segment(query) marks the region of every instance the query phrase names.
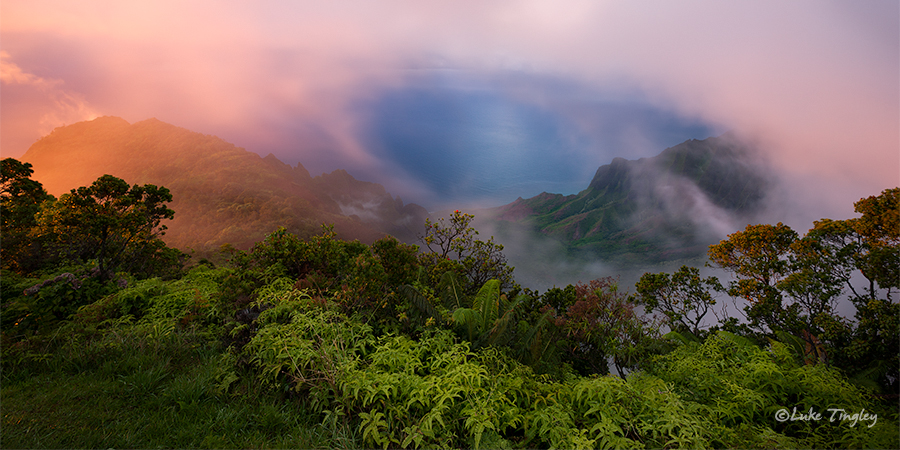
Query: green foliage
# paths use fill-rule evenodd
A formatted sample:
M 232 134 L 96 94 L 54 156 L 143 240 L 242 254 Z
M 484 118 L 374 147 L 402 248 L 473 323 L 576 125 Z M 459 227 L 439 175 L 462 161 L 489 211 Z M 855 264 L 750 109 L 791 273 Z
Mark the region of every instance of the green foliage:
M 701 330 L 705 327 L 704 318 L 716 304 L 715 293 L 723 293 L 724 289 L 716 277 L 709 277 L 702 279 L 697 268 L 683 266 L 670 276 L 666 273 L 645 273 L 636 285 L 637 292 L 641 295 L 640 300 L 648 313 L 654 310 L 661 312 L 665 315 L 671 328 L 692 333 L 696 336 L 701 336 Z
M 733 317 L 706 333 L 700 323 L 721 287 L 714 278 L 700 279 L 699 270 L 685 267 L 673 274 L 647 274 L 637 286 L 645 307 L 665 313 L 676 330 L 659 337 L 659 321 L 639 314 L 637 301 L 609 278 L 537 293 L 492 278 L 470 290 L 464 261 L 417 258 L 416 248 L 387 237 L 370 245 L 339 240 L 331 227 L 305 240 L 279 229 L 248 252 L 232 252 L 231 267 L 196 266 L 179 278 L 121 273 L 106 283 L 94 263 L 23 275 L 4 268 L 2 280 L 2 427 L 4 447 L 127 447 L 636 448 L 897 448 L 900 444 L 896 406 L 873 394 L 895 373 L 896 356 L 887 345 L 897 341 L 898 309 L 884 275 L 870 273 L 869 288 L 853 292 L 858 314 L 854 323 L 825 308 L 852 271 L 876 265 L 873 248 L 893 246 L 882 217 L 871 216 L 872 230 L 854 222 L 821 221 L 807 235 L 773 251 L 753 235 L 740 257 L 768 254 L 778 258 L 755 268 L 777 267 L 767 280 L 731 265 L 737 275 L 757 281 L 748 292 L 786 301 L 770 313 L 782 327 L 768 334 L 752 333 Z M 829 408 L 851 414 L 829 421 Z M 850 415 L 860 411 L 876 414 L 854 422 Z M 808 411 L 823 413 L 822 418 L 801 418 Z M 606 375 L 611 361 L 620 376 Z M 882 210 L 867 203 L 865 214 Z M 763 235 L 779 227 L 760 227 Z
M 491 346 L 473 352 L 466 343 L 458 344 L 447 331 L 428 332 L 416 341 L 405 336 L 385 335 L 377 339 L 355 319 L 309 306 L 309 299 L 283 300 L 261 317 L 263 328 L 248 348 L 263 377 L 302 395 L 303 403 L 321 413 L 326 427 L 348 426 L 359 434 L 364 445 L 382 447 L 564 447 L 597 446 L 602 448 L 744 446 L 767 446 L 774 442 L 828 446 L 870 442 L 891 443 L 890 427 L 873 428 L 853 437 L 832 426 L 798 431 L 790 424 L 776 430 L 775 412 L 784 405 L 835 405 L 875 407 L 863 394 L 824 366 L 799 366 L 779 342 L 773 343 L 770 352 L 759 348 L 745 339 L 721 332 L 701 344 L 690 344 L 655 360 L 650 373 L 633 375 L 626 380 L 618 377 L 572 377 L 556 381 L 537 375 Z M 274 290 L 285 299 L 292 296 L 286 285 Z
M 278 302 L 274 307 L 263 312 L 258 319 L 260 329 L 243 350 L 250 356 L 252 363 L 260 368 L 260 380 L 268 385 L 288 387 L 308 398 L 312 410 L 320 412 L 337 400 L 336 390 L 339 378 L 343 372 L 351 369 L 367 346 L 372 346 L 374 337 L 369 326 L 348 319 L 339 313 L 325 309 L 307 308 L 311 303 L 309 297 L 301 295 L 302 301 L 295 301 L 291 287 L 273 293 L 267 298 Z
M 36 224 L 35 216 L 43 202 L 53 199 L 39 182 L 31 179 L 33 171 L 31 163 L 22 163 L 12 158 L 5 158 L 0 163 L 0 234 L 4 240 L 0 252 L 3 269 L 21 273 L 26 273 L 40 268 L 42 262 L 40 258 L 40 242 L 35 242 L 35 236 L 29 236 L 31 230 Z
M 446 325 L 455 330 L 458 336 L 468 340 L 474 348 L 491 347 L 502 349 L 520 361 L 540 370 L 557 371 L 561 369 L 555 356 L 559 342 L 554 339 L 560 334 L 553 320 L 553 311 L 546 310 L 538 314 L 528 314 L 528 308 L 535 304 L 536 298 L 526 293 L 519 294 L 510 302 L 506 294 L 500 293 L 500 280 L 490 280 L 473 296 L 465 296 L 454 272 L 446 272 L 438 286 L 437 295 L 425 286 L 402 285 L 399 291 L 423 317 L 426 330 L 435 325 Z
M 500 280 L 490 280 L 485 283 L 474 297 L 470 307 L 460 307 L 453 311 L 452 319 L 455 324 L 464 330 L 469 341 L 476 346 L 489 345 L 504 345 L 508 343 L 513 335 L 517 321 L 518 307 L 525 296 L 519 296 L 512 301 L 508 300 L 506 295 L 500 293 Z
M 503 346 L 474 347 L 458 340 L 450 330 L 433 328 L 419 333 L 416 339 L 404 334 L 381 334 L 360 319 L 340 313 L 338 302 L 318 303 L 309 289 L 298 289 L 293 278 L 279 277 L 255 290 L 253 306 L 263 309 L 252 325 L 256 329 L 247 345 L 233 354 L 218 346 L 216 320 L 182 321 L 202 299 L 211 299 L 232 270 L 200 266 L 178 281 L 143 280 L 80 310 L 76 325 L 88 325 L 105 317 L 100 328 L 65 326 L 55 335 L 39 335 L 3 349 L 4 442 L 27 446 L 183 446 L 188 447 L 249 445 L 265 447 L 290 446 L 523 448 L 804 447 L 897 447 L 897 413 L 880 406 L 838 372 L 823 365 L 804 365 L 778 340 L 763 349 L 738 336 L 720 332 L 701 342 L 687 342 L 626 377 L 578 376 L 565 370 L 554 375 L 540 375 L 513 359 Z M 778 409 L 836 408 L 849 411 L 864 408 L 880 417 L 874 426 L 775 420 Z M 62 416 L 47 409 L 63 400 L 73 402 L 65 389 L 74 389 L 127 411 L 117 419 L 130 424 L 114 437 L 91 428 L 110 421 L 106 408 L 88 408 Z M 482 289 L 477 310 L 498 321 L 503 311 L 494 281 Z M 221 321 L 224 317 L 210 300 L 206 311 Z M 588 301 L 586 291 L 575 289 L 575 303 Z M 27 388 L 41 392 L 25 398 Z M 27 409 L 46 411 L 39 417 Z
M 18 339 L 36 333 L 49 333 L 76 312 L 79 307 L 89 304 L 117 290 L 120 286 L 127 285 L 128 280 L 121 276 L 113 283 L 105 282 L 100 279 L 98 269 L 89 265 L 64 267 L 43 279 L 11 277 L 3 280 L 5 294 L 4 298 L 2 319 L 3 333 L 7 338 Z
M 411 285 L 402 285 L 396 290 L 411 306 L 409 315 L 419 317 L 424 317 L 423 325 L 428 326 L 436 324 L 442 324 L 448 320 L 446 318 L 447 314 L 447 309 L 438 304 L 433 299 L 422 294 L 420 290 Z M 413 310 L 414 310 L 418 311 L 417 315 Z
M 780 442 L 790 442 L 792 446 L 811 448 L 837 447 L 854 448 L 869 446 L 895 447 L 898 440 L 896 426 L 890 423 L 896 420 L 896 411 L 881 408 L 869 395 L 855 387 L 837 371 L 824 365 L 801 365 L 785 344 L 773 340 L 767 348 L 761 348 L 741 337 L 721 331 L 702 342 L 685 344 L 669 354 L 657 357 L 647 371 L 662 380 L 684 401 L 696 404 L 695 417 L 708 422 L 714 446 L 768 446 L 766 442 L 773 438 Z M 847 423 L 837 423 L 829 420 L 829 408 L 851 410 L 865 409 L 880 416 L 872 426 L 850 428 Z M 794 408 L 802 412 L 813 410 L 824 414 L 821 420 L 787 420 L 775 415 L 782 410 L 794 412 Z M 730 439 L 748 439 L 738 445 Z M 747 427 L 758 429 L 749 435 Z
M 415 279 L 417 275 L 418 263 L 417 259 L 418 247 L 413 245 L 404 244 L 391 235 L 374 242 L 371 246 L 372 251 L 380 264 L 385 269 L 386 283 L 390 286 L 400 286 L 409 282 Z
M 466 304 L 466 296 L 460 283 L 456 272 L 448 271 L 443 273 L 436 289 L 440 296 L 442 304 L 444 307 L 452 311 Z
M 238 252 L 232 260 L 239 272 L 231 282 L 235 290 L 233 297 L 250 298 L 253 290 L 271 281 L 285 276 L 294 279 L 298 289 L 306 289 L 321 305 L 328 299 L 336 303 L 345 314 L 364 314 L 370 317 L 373 324 L 390 329 L 416 328 L 418 323 L 411 323 L 408 315 L 412 306 L 397 291 L 400 286 L 412 282 L 417 273 L 416 247 L 404 244 L 391 237 L 385 237 L 368 246 L 357 241 L 347 242 L 339 239 L 331 226 L 323 226 L 322 233 L 304 241 L 282 228 L 272 233 L 246 253 Z
M 512 276 L 513 268 L 507 265 L 507 261 L 502 252 L 503 246 L 493 242 L 493 236 L 487 242 L 477 239 L 478 231 L 470 225 L 474 215 L 455 210 L 447 224 L 443 218 L 435 222 L 426 219 L 424 235 L 419 238 L 430 251 L 420 256 L 420 263 L 430 275 L 432 284 L 447 271 L 456 271 L 464 276 L 463 289 L 469 295 L 473 294 L 491 279 L 498 279 L 503 290 L 513 287 L 514 281 Z
M 170 320 L 180 326 L 186 326 L 195 322 L 211 325 L 221 321 L 223 313 L 213 302 L 213 296 L 218 289 L 218 284 L 226 269 L 214 269 L 204 266 L 197 266 L 180 279 L 167 283 L 158 278 L 142 280 L 99 301 L 81 308 L 76 316 L 80 323 L 111 323 L 124 320 L 137 323 Z
M 61 196 L 58 201 L 42 209 L 37 219 L 37 232 L 53 239 L 56 252 L 64 259 L 69 258 L 83 261 L 96 260 L 103 278 L 111 278 L 115 272 L 135 270 L 143 273 L 149 272 L 145 266 L 147 262 L 156 258 L 172 258 L 163 251 L 167 248 L 158 240 L 167 227 L 160 222 L 174 217 L 174 212 L 164 204 L 173 200 L 168 189 L 149 184 L 129 186 L 124 180 L 105 174 L 88 187 L 81 187 Z

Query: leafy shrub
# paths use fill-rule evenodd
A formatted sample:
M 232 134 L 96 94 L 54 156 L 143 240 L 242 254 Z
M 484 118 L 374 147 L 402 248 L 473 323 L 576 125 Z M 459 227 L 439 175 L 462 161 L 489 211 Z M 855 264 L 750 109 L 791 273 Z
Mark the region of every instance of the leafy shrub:
M 826 447 L 893 446 L 897 445 L 896 412 L 881 410 L 870 395 L 854 386 L 835 369 L 824 365 L 801 365 L 784 344 L 774 340 L 765 350 L 742 337 L 721 331 L 700 343 L 685 343 L 669 354 L 657 358 L 647 371 L 671 385 L 671 389 L 683 400 L 697 405 L 697 415 L 708 421 L 711 435 L 717 437 L 713 445 L 744 446 L 765 446 L 768 438 L 793 442 L 802 447 L 822 448 Z M 879 419 L 870 429 L 860 425 L 854 428 L 827 420 L 829 408 L 852 410 L 878 411 Z M 818 421 L 777 421 L 778 410 L 794 411 L 795 406 L 797 411 L 806 412 L 811 409 L 825 414 L 826 418 Z M 751 438 L 746 434 L 751 427 L 756 430 Z
M 253 364 L 260 369 L 260 379 L 265 385 L 304 393 L 311 403 L 314 410 L 321 411 L 337 399 L 337 385 L 340 374 L 348 369 L 374 340 L 369 326 L 349 319 L 339 313 L 328 309 L 310 308 L 312 301 L 309 295 L 290 289 L 274 290 L 261 296 L 260 300 L 273 303 L 273 307 L 262 312 L 257 320 L 260 328 L 244 348 L 244 352 L 250 356 Z
M 129 320 L 140 319 L 148 309 L 154 297 L 165 295 L 169 290 L 167 285 L 157 278 L 152 278 L 139 281 L 130 287 L 109 295 L 91 304 L 82 306 L 75 315 L 76 321 L 85 324 L 100 324 L 114 319 L 129 318 Z

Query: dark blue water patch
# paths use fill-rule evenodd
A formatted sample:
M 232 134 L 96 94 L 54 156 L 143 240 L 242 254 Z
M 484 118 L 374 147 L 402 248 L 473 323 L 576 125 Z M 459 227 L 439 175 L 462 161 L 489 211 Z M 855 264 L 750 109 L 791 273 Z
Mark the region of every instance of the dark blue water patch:
M 399 89 L 386 90 L 358 107 L 365 119 L 361 140 L 376 156 L 392 163 L 426 186 L 442 201 L 516 198 L 516 190 L 533 195 L 545 191 L 571 194 L 586 188 L 597 168 L 618 156 L 630 159 L 653 156 L 668 147 L 692 138 L 702 139 L 721 131 L 708 124 L 686 118 L 640 101 L 611 101 L 572 95 L 571 89 L 561 89 L 559 83 L 533 80 L 530 87 L 548 101 L 532 102 L 521 95 L 521 85 L 516 95 L 495 81 L 447 80 L 446 76 L 419 79 Z M 554 96 L 556 88 L 567 92 L 559 98 Z

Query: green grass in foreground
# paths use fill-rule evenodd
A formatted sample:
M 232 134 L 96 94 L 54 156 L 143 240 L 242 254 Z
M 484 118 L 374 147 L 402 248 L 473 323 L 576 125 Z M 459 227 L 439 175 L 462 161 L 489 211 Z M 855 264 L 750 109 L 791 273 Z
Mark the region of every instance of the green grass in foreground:
M 46 359 L 17 364 L 4 362 L 0 409 L 2 423 L 1 448 L 321 448 L 339 446 L 355 447 L 355 438 L 338 430 L 326 430 L 297 403 L 260 390 L 249 383 L 222 383 L 234 365 L 221 357 L 225 352 L 215 343 L 194 341 L 176 333 L 167 336 L 160 345 L 149 345 L 147 338 L 113 333 L 93 342 L 64 344 Z

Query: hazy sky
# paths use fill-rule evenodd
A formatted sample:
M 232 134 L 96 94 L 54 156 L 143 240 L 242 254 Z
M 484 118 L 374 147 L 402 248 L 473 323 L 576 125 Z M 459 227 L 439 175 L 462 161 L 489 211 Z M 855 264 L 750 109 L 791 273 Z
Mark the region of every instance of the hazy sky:
M 303 163 L 313 175 L 343 167 L 358 178 L 383 183 L 391 192 L 433 208 L 470 201 L 493 206 L 546 191 L 572 194 L 587 186 L 596 168 L 617 156 L 636 160 L 691 138 L 701 139 L 730 130 L 756 138 L 785 183 L 783 208 L 802 220 L 850 216 L 854 200 L 900 184 L 900 8 L 897 0 L 853 2 L 801 1 L 519 1 L 414 1 L 243 2 L 233 1 L 3 1 L 0 5 L 0 82 L 0 153 L 20 157 L 34 141 L 57 126 L 104 115 L 121 116 L 132 123 L 153 117 L 195 131 L 216 136 L 262 155 L 273 153 L 288 164 Z

